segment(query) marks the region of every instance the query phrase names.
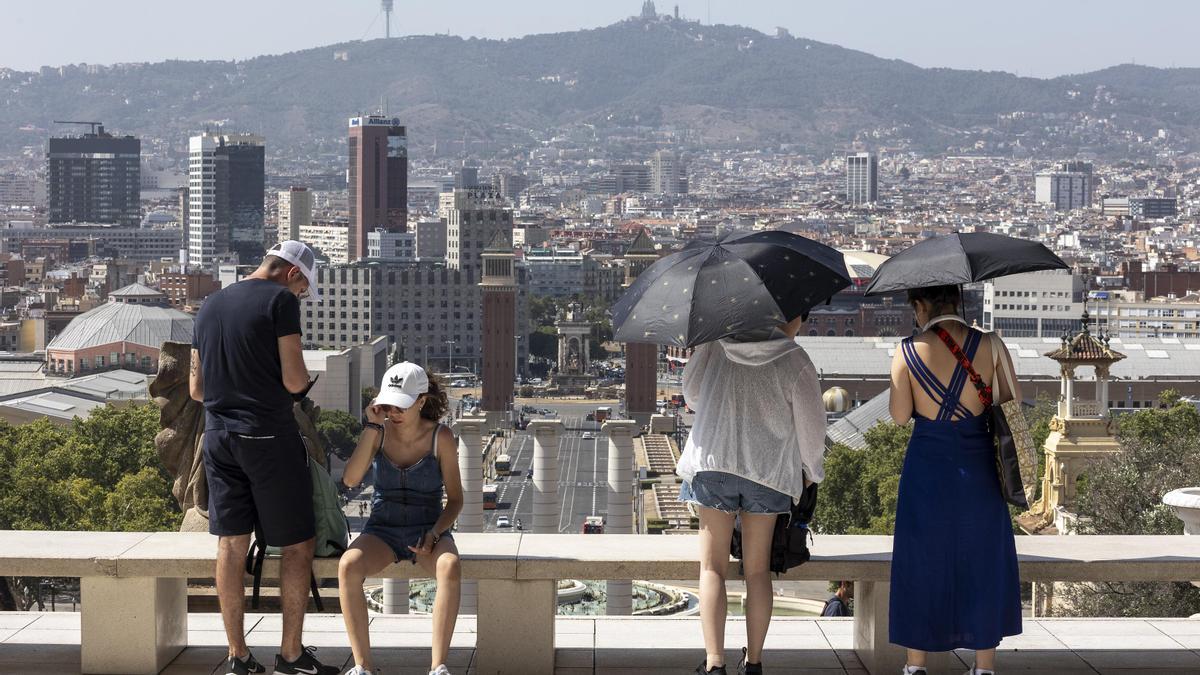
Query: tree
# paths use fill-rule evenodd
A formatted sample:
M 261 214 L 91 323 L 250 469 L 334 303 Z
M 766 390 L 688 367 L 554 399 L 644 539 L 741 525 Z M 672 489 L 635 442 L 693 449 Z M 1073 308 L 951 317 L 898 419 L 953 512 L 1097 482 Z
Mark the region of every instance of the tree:
M 360 393 L 361 398 L 362 410 L 365 410 L 378 395 L 379 390 L 372 386 L 367 386 L 362 389 Z
M 1182 534 L 1182 522 L 1161 501 L 1166 492 L 1182 487 L 1200 485 L 1200 413 L 1192 404 L 1182 401 L 1172 392 L 1165 392 L 1161 402 L 1168 407 L 1137 411 L 1120 417 L 1117 437 L 1122 451 L 1089 466 L 1079 485 L 1076 512 L 1080 516 L 1077 527 L 1080 534 L 1118 534 L 1125 535 Z M 1172 583 L 1083 583 L 1062 585 L 1063 601 L 1055 609 L 1056 613 L 1081 616 L 1142 617 L 1153 616 L 1188 616 L 1200 611 L 1200 590 L 1185 582 Z
M 815 532 L 827 534 L 892 534 L 894 529 L 898 484 L 905 451 L 911 432 L 911 425 L 901 426 L 882 421 L 864 434 L 866 447 L 860 450 L 836 443 L 827 454 L 825 460 L 825 478 L 822 483 L 813 525 Z
M 158 430 L 158 409 L 151 404 L 95 408 L 87 420 L 76 419 L 70 427 L 59 427 L 44 419 L 16 427 L 0 422 L 0 529 L 163 531 L 177 529 L 181 516 L 152 441 Z M 0 581 L 0 610 L 27 609 L 38 600 L 38 579 L 14 578 Z
M 336 455 L 345 458 L 350 456 L 353 452 L 362 429 L 359 419 L 345 412 L 336 410 L 322 410 L 316 425 L 327 448 Z

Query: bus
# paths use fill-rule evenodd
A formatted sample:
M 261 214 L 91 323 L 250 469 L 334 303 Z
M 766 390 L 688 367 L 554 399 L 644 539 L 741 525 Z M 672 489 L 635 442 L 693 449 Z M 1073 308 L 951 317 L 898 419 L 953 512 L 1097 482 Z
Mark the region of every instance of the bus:
M 483 508 L 486 510 L 493 510 L 497 508 L 497 485 L 488 483 L 483 486 Z
M 594 414 L 594 421 L 598 423 L 603 423 L 611 417 L 611 407 L 598 407 Z
M 587 516 L 582 528 L 582 534 L 603 534 L 604 530 L 604 521 L 602 516 Z
M 497 476 L 506 476 L 510 475 L 511 465 L 509 454 L 501 454 L 496 457 L 495 464 L 495 471 Z

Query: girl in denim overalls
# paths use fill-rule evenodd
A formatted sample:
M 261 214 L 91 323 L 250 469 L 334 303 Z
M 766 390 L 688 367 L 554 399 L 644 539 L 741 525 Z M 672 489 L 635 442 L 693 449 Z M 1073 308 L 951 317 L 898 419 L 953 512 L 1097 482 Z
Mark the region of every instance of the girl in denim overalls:
M 366 409 L 367 420 L 357 446 L 344 471 L 343 482 L 351 486 L 359 484 L 373 465 L 375 476 L 375 492 L 369 522 L 339 561 L 339 597 L 356 665 L 346 675 L 370 675 L 371 667 L 367 608 L 362 589 L 365 579 L 395 562 L 406 560 L 419 565 L 436 580 L 437 589 L 433 611 L 433 643 L 430 675 L 449 675 L 445 663 L 459 607 L 461 579 L 459 559 L 450 529 L 463 507 L 463 492 L 459 474 L 456 439 L 449 429 L 439 423 L 447 408 L 446 392 L 421 367 L 405 361 L 390 368 L 385 374 L 377 396 Z M 441 505 L 444 488 L 446 505 Z

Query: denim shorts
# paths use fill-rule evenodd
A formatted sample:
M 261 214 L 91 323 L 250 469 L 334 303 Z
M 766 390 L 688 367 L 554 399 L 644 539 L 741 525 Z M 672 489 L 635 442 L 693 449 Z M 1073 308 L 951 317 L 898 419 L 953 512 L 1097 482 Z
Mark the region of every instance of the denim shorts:
M 704 471 L 696 474 L 690 482 L 684 481 L 680 490 L 679 501 L 686 502 L 730 513 L 743 512 L 761 514 L 771 514 L 790 513 L 793 499 L 788 495 L 740 476 L 724 472 Z

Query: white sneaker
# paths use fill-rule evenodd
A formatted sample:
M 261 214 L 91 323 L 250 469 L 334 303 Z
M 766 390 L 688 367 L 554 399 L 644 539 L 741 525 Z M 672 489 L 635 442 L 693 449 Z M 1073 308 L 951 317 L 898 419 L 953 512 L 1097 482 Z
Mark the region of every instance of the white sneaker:
M 429 675 L 451 675 L 447 667 L 443 663 L 436 668 L 436 669 L 429 672 Z
M 366 669 L 356 665 L 345 673 L 345 675 L 376 675 L 370 671 Z

